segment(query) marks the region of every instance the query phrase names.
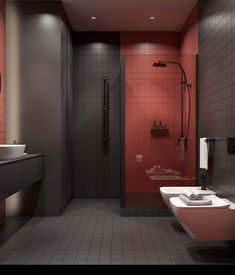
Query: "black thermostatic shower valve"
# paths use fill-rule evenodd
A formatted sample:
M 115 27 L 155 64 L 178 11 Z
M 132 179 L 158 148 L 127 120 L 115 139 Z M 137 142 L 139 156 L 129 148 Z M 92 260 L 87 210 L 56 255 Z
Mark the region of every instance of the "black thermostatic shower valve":
M 235 154 L 235 137 L 228 137 L 227 140 L 227 153 L 231 154 Z

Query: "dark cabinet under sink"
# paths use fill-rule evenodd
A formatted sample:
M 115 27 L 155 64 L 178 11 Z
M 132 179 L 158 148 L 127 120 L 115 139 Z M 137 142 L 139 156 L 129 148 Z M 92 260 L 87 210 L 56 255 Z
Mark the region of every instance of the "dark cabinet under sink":
M 44 171 L 44 157 L 40 154 L 37 155 L 28 155 L 22 158 L 15 160 L 4 161 L 0 161 L 0 200 L 4 199 L 22 190 L 28 186 L 35 183 L 39 182 L 43 179 Z

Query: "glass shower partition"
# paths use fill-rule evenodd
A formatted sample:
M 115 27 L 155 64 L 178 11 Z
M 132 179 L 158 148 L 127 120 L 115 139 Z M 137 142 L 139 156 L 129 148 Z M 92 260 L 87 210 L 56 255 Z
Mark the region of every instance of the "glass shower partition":
M 124 185 L 123 190 L 124 196 L 124 200 L 123 204 L 125 208 L 151 208 L 164 209 L 166 206 L 161 198 L 159 188 L 162 186 L 186 186 L 195 185 L 196 163 L 196 55 L 143 55 L 134 54 L 124 56 L 125 66 L 125 90 L 124 97 L 125 107 L 124 111 L 125 115 L 125 141 L 124 158 L 125 162 L 124 173 Z M 154 62 L 160 61 L 158 60 L 173 61 L 180 63 L 186 72 L 188 80 L 192 86 L 190 93 L 191 104 L 190 117 L 189 134 L 187 144 L 187 150 L 184 150 L 182 158 L 182 148 L 180 148 L 178 139 L 181 137 L 182 100 L 181 95 L 181 72 L 177 66 L 169 65 L 164 68 L 157 68 L 152 66 Z M 189 110 L 188 94 L 186 90 L 183 93 L 183 123 L 184 129 L 187 129 Z

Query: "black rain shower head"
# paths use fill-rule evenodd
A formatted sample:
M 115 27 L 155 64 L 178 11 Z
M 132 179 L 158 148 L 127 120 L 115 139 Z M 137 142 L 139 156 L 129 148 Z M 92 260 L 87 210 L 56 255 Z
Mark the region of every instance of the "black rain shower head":
M 164 68 L 169 64 L 177 65 L 180 68 L 184 78 L 185 85 L 190 88 L 191 88 L 191 84 L 188 83 L 187 79 L 186 74 L 181 64 L 177 62 L 173 61 L 163 61 L 159 60 L 158 62 L 154 62 L 152 66 L 154 67 L 163 68 Z
M 153 63 L 153 67 L 157 67 L 162 68 L 166 67 L 168 65 L 164 62 L 160 61 Z

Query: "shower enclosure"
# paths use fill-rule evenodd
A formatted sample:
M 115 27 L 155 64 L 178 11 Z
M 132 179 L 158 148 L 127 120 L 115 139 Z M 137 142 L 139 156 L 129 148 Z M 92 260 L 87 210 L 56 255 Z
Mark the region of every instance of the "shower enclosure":
M 164 209 L 166 207 L 160 196 L 159 188 L 162 186 L 186 186 L 195 184 L 196 162 L 196 55 L 168 55 L 133 54 L 124 56 L 125 62 L 125 156 L 124 197 L 123 208 L 149 208 Z

